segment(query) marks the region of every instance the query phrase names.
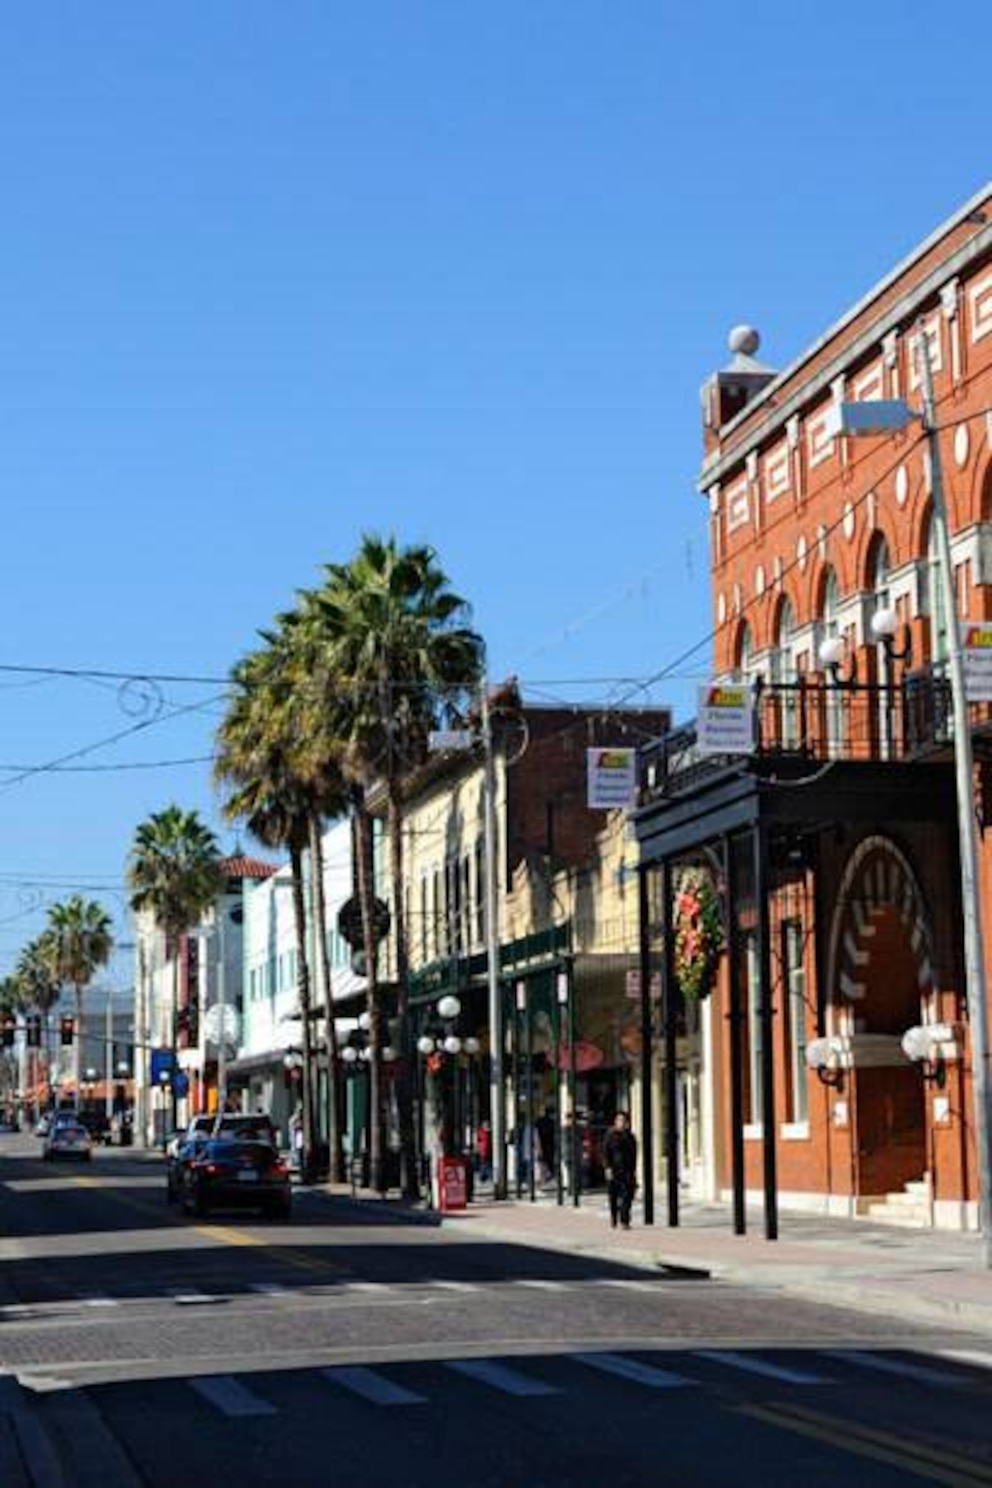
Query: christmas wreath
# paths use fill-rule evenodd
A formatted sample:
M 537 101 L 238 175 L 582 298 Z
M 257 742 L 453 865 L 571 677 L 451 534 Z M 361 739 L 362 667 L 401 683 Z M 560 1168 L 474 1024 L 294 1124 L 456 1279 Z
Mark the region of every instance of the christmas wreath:
M 710 875 L 703 868 L 694 867 L 683 870 L 677 877 L 674 908 L 675 960 L 676 977 L 681 993 L 686 1000 L 696 1001 L 709 995 L 719 956 L 725 940 L 719 899 Z

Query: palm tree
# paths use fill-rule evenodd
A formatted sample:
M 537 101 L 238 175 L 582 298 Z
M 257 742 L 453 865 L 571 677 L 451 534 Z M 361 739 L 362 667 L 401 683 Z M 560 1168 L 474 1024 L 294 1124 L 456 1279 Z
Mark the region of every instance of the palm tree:
M 180 950 L 181 938 L 197 925 L 222 892 L 224 880 L 217 838 L 196 812 L 171 804 L 138 825 L 132 845 L 126 878 L 131 891 L 130 906 L 135 913 L 149 913 L 166 938 L 166 954 L 173 960 L 173 985 L 170 1024 L 170 1047 L 176 1055 Z M 172 1086 L 172 1119 L 175 1126 L 177 1113 L 177 1097 L 174 1082 Z
M 366 536 L 351 563 L 326 567 L 326 584 L 310 601 L 319 618 L 332 677 L 346 680 L 345 728 L 364 785 L 381 778 L 386 791 L 399 1030 L 398 1096 L 404 1192 L 413 1198 L 418 1192 L 413 1106 L 412 1041 L 408 1002 L 408 944 L 403 893 L 402 791 L 404 778 L 426 758 L 429 733 L 443 715 L 456 715 L 483 674 L 483 642 L 468 626 L 467 602 L 453 592 L 432 548 L 423 546 L 400 547 L 394 537 Z M 376 1004 L 374 938 L 372 932 L 372 875 L 368 850 L 361 852 L 360 883 L 371 1003 Z M 381 1144 L 373 1143 L 373 1163 L 381 1165 Z M 370 841 L 360 822 L 359 846 Z M 373 1037 L 373 1065 L 381 1043 Z M 376 1031 L 378 1008 L 369 1007 Z
M 52 1043 L 48 1017 L 59 998 L 60 986 L 57 968 L 58 960 L 57 943 L 51 931 L 46 931 L 23 947 L 17 961 L 12 979 L 23 1007 L 40 1013 L 42 1029 L 42 1047 L 46 1052 L 49 1071 L 51 1067 Z
M 81 1052 L 83 1040 L 83 993 L 97 971 L 109 961 L 113 946 L 111 917 L 96 900 L 86 900 L 79 894 L 65 901 L 51 906 L 48 913 L 48 953 L 51 958 L 51 965 L 60 984 L 70 984 L 74 990 L 75 1032 L 73 1059 L 75 1106 L 79 1109 Z
M 303 1068 L 302 1095 L 304 1177 L 311 1177 L 316 1144 L 312 1076 L 311 975 L 303 878 L 303 856 L 310 838 L 312 799 L 307 784 L 300 778 L 294 757 L 294 694 L 275 635 L 266 635 L 266 647 L 244 658 L 233 670 L 234 689 L 226 715 L 218 731 L 215 779 L 229 789 L 222 809 L 230 820 L 242 821 L 258 840 L 270 848 L 284 848 L 290 855 L 294 917 L 297 945 L 298 990 Z

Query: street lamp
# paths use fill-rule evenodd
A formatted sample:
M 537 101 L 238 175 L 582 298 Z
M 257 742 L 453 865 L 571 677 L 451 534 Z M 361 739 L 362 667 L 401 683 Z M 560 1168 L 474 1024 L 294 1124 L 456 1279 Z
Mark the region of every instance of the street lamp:
M 985 971 L 977 867 L 977 852 L 973 790 L 973 755 L 955 585 L 949 536 L 928 336 L 920 326 L 916 346 L 923 405 L 917 413 L 902 399 L 836 404 L 832 411 L 833 433 L 850 436 L 879 435 L 906 429 L 913 420 L 920 420 L 928 444 L 938 575 L 949 623 L 947 629 L 948 665 L 951 685 L 965 966 L 965 985 L 972 1044 L 974 1117 L 976 1132 L 980 1224 L 985 1266 L 992 1268 L 992 1148 L 989 1141 L 992 1124 L 992 1095 L 988 1075 L 988 1038 Z

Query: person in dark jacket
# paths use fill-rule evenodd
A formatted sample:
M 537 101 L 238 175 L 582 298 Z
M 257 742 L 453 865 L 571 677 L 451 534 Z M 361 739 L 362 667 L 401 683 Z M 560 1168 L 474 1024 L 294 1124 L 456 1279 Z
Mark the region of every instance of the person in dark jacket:
M 630 1129 L 627 1114 L 619 1111 L 615 1116 L 613 1127 L 606 1136 L 603 1149 L 604 1166 L 608 1187 L 611 1222 L 614 1229 L 619 1221 L 624 1229 L 630 1229 L 631 1208 L 636 1187 L 637 1141 Z

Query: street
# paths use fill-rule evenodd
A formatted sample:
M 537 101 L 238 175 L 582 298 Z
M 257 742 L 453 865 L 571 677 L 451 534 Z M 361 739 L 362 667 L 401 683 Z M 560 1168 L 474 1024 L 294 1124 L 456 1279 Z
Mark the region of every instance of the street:
M 420 1214 L 408 1216 L 316 1192 L 299 1193 L 289 1226 L 231 1214 L 203 1222 L 183 1219 L 166 1205 L 159 1158 L 100 1148 L 86 1167 L 44 1165 L 30 1136 L 0 1137 L 2 1417 L 3 1488 L 165 1485 L 228 1474 L 242 1485 L 326 1483 L 367 1483 L 433 1484 L 444 1474 L 469 1485 L 596 1483 L 832 1483 L 842 1471 L 858 1482 L 992 1482 L 992 1450 L 987 1425 L 992 1394 L 992 1344 L 959 1330 L 926 1328 L 746 1288 L 469 1236 Z

